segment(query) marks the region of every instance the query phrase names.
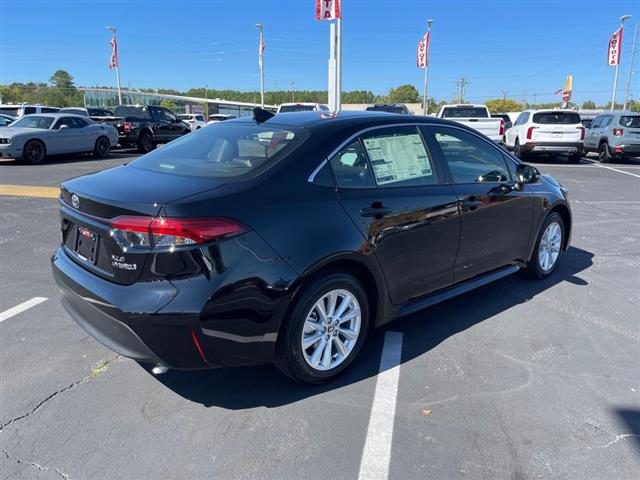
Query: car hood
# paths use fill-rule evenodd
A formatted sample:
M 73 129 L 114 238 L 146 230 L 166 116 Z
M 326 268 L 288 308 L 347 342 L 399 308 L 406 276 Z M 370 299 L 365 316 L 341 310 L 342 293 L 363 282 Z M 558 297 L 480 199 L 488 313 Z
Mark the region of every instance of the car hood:
M 81 205 L 86 205 L 89 210 L 80 209 L 86 213 L 99 217 L 110 218 L 117 215 L 130 214 L 156 215 L 165 204 L 223 186 L 226 183 L 209 178 L 188 177 L 151 171 L 133 167 L 129 165 L 122 165 L 117 167 L 65 181 L 61 186 L 63 199 L 66 203 L 71 204 L 71 195 L 76 194 L 81 200 L 87 198 L 88 202 L 79 201 Z
M 2 129 L 1 131 L 4 138 L 13 137 L 23 134 L 34 135 L 38 135 L 44 132 L 51 132 L 47 129 L 29 128 L 10 127 L 10 126 Z

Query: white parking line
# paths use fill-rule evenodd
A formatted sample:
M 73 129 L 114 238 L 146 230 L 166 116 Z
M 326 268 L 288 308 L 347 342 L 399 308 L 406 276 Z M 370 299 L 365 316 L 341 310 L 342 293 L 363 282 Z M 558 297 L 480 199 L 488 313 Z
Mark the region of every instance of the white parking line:
M 16 315 L 25 311 L 30 308 L 35 306 L 47 300 L 47 298 L 43 297 L 36 297 L 24 302 L 1 313 L 0 314 L 0 323 Z
M 385 333 L 385 339 L 380 362 L 379 370 L 366 438 L 361 461 L 358 480 L 382 480 L 388 478 L 391 455 L 394 423 L 396 408 L 396 401 L 399 378 L 403 337 L 403 333 L 390 331 Z
M 601 164 L 590 160 L 584 160 L 588 162 L 595 165 L 596 166 L 617 172 L 633 176 L 639 178 L 640 178 L 640 175 L 634 173 L 628 172 L 614 168 L 607 166 Z

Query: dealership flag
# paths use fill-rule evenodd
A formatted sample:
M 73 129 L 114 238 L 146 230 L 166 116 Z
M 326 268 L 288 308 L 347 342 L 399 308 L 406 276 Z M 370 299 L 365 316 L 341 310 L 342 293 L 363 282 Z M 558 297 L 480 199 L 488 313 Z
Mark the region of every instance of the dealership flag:
M 266 45 L 264 41 L 264 37 L 263 39 L 262 35 L 259 44 L 259 62 L 258 64 L 261 68 L 263 64 L 263 54 L 266 47 Z
M 621 53 L 622 38 L 623 32 L 623 27 L 621 27 L 613 33 L 609 41 L 608 50 L 608 65 L 611 66 L 619 65 Z
M 316 20 L 331 20 L 341 18 L 340 0 L 316 0 Z
M 572 75 L 567 75 L 563 91 L 563 100 L 564 102 L 568 102 L 571 100 L 573 83 L 573 79 Z
M 417 47 L 417 56 L 416 61 L 419 68 L 428 68 L 428 57 L 430 38 L 430 31 L 427 31 L 424 37 L 422 37 Z
M 109 68 L 112 69 L 118 67 L 118 58 L 117 39 L 115 35 L 114 36 L 110 42 L 110 43 L 112 47 L 112 51 L 109 64 Z

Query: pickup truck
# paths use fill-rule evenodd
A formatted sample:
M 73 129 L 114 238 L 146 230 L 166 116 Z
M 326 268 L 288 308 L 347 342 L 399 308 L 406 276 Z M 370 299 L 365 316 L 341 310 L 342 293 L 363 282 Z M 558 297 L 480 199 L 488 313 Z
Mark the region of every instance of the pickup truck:
M 498 143 L 502 143 L 505 131 L 504 124 L 504 120 L 500 118 L 492 118 L 488 108 L 484 105 L 456 104 L 442 106 L 437 116 L 439 118 L 445 118 L 465 125 L 483 134 L 492 140 Z
M 136 147 L 140 153 L 147 153 L 152 150 L 160 143 L 167 143 L 191 131 L 190 126 L 181 120 L 167 108 L 156 106 L 137 106 L 121 105 L 114 108 L 114 117 L 104 122 L 111 124 L 119 131 L 119 144 L 125 148 Z

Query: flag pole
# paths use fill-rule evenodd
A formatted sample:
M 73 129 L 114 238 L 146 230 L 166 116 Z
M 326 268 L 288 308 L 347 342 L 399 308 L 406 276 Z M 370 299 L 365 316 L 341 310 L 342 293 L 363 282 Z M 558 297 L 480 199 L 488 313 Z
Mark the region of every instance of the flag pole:
M 336 112 L 342 111 L 341 110 L 342 71 L 342 3 L 341 1 L 340 10 L 340 15 L 337 19 L 336 24 L 336 78 L 335 86 L 336 90 L 335 96 L 336 108 Z
M 429 70 L 428 65 L 428 49 L 429 45 L 427 43 L 425 46 L 425 62 L 426 60 L 425 68 L 423 98 L 423 114 L 425 117 L 428 113 L 428 74 Z M 427 20 L 428 28 L 428 33 L 430 36 L 431 25 L 434 21 L 430 19 Z
M 256 24 L 256 26 L 259 30 L 259 56 L 260 78 L 260 90 L 261 104 L 261 108 L 264 108 L 264 70 L 263 49 L 264 43 L 263 28 L 263 24 Z
M 120 80 L 119 57 L 117 50 L 117 41 L 116 28 L 112 27 L 106 27 L 106 29 L 112 32 L 114 36 L 116 48 L 116 60 L 115 64 L 116 74 L 117 85 L 118 99 L 118 105 L 122 105 L 121 81 Z
M 612 98 L 610 112 L 613 113 L 615 108 L 615 101 L 617 85 L 619 69 L 619 66 L 621 62 L 621 57 L 622 41 L 623 35 L 624 21 L 631 17 L 630 15 L 623 15 L 620 19 L 621 24 L 620 28 L 620 32 L 618 40 L 618 61 L 616 62 L 615 69 L 613 87 Z
M 623 107 L 623 111 L 625 111 L 628 103 L 633 73 L 634 60 L 636 49 L 636 43 L 638 35 L 638 23 L 636 22 L 634 33 L 634 37 L 632 45 L 632 50 L 629 71 L 628 79 Z

